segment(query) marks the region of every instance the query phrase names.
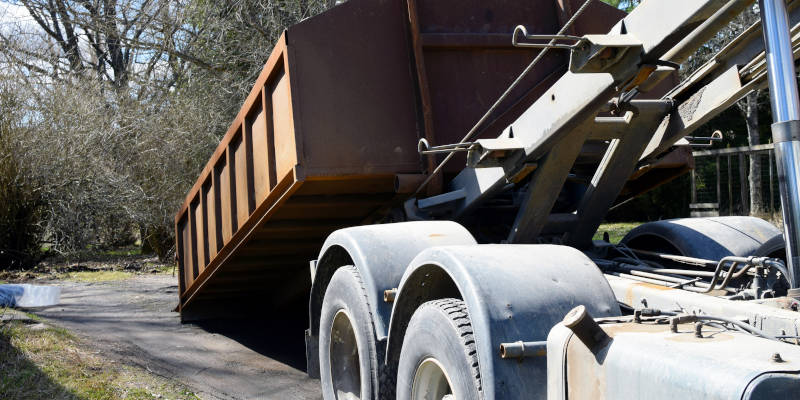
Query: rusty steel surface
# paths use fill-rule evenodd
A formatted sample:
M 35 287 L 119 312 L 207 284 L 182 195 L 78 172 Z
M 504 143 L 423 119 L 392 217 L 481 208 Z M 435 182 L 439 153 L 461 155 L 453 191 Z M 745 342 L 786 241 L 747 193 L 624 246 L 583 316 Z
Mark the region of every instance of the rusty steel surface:
M 408 69 L 409 61 L 403 2 L 378 3 L 354 1 L 289 28 L 276 45 L 247 100 L 176 216 L 178 258 L 181 268 L 181 309 L 194 300 L 199 303 L 230 299 L 250 299 L 256 291 L 265 303 L 277 305 L 306 295 L 310 284 L 306 263 L 313 257 L 327 234 L 338 228 L 363 223 L 372 213 L 396 201 L 398 189 L 407 188 L 421 168 L 416 150 L 417 131 L 414 83 Z
M 538 50 L 511 46 L 511 37 L 515 26 L 522 24 L 533 34 L 552 34 L 558 31 L 583 1 L 575 0 L 515 2 L 511 1 L 413 1 L 417 15 L 410 14 L 419 31 L 412 30 L 412 36 L 420 42 L 422 61 L 416 60 L 423 103 L 427 102 L 425 117 L 426 137 L 432 145 L 456 143 L 467 133 L 537 54 Z M 479 131 L 478 137 L 495 137 L 525 110 L 566 71 L 569 58 L 568 51 L 551 51 L 520 83 L 507 97 Z M 570 33 L 579 35 L 606 32 L 625 15 L 620 11 L 595 1 L 573 25 Z M 463 157 L 456 157 L 447 165 L 446 172 L 457 172 L 464 166 Z
M 176 253 L 180 268 L 181 312 L 191 303 L 213 303 L 220 300 L 251 301 L 256 298 L 273 306 L 304 298 L 310 289 L 308 261 L 314 258 L 325 237 L 335 229 L 371 222 L 404 199 L 432 164 L 417 154 L 417 139 L 424 137 L 436 144 L 456 143 L 536 55 L 531 49 L 511 47 L 511 33 L 516 25 L 524 24 L 531 33 L 556 33 L 580 2 L 576 0 L 541 0 L 521 3 L 504 0 L 478 1 L 395 0 L 379 2 L 352 0 L 288 28 L 274 48 L 247 99 L 176 215 Z M 566 70 L 568 54 L 553 51 L 524 80 L 490 118 L 481 135 L 496 134 L 523 111 Z M 597 2 L 574 25 L 572 34 L 604 32 L 624 14 Z M 453 162 L 454 171 L 464 163 Z

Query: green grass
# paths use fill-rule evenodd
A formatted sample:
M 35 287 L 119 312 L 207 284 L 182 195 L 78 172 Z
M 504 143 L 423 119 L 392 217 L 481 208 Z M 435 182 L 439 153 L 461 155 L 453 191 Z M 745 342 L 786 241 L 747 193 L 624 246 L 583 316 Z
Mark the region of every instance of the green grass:
M 103 358 L 78 338 L 66 330 L 48 324 L 40 318 L 33 321 L 25 320 L 25 314 L 14 311 L 5 311 L 18 314 L 20 318 L 0 324 L 0 398 L 9 400 L 34 399 L 84 399 L 88 400 L 147 399 L 198 399 L 195 395 L 185 387 L 177 383 L 155 375 L 141 368 L 117 363 Z
M 616 244 L 632 229 L 642 224 L 641 222 L 626 222 L 622 223 L 610 223 L 602 224 L 598 229 L 593 238 L 593 240 L 602 240 L 604 231 L 609 233 L 609 242 Z
M 35 314 L 27 312 L 23 312 L 24 315 L 28 318 L 34 321 L 41 322 L 44 320 L 39 316 Z

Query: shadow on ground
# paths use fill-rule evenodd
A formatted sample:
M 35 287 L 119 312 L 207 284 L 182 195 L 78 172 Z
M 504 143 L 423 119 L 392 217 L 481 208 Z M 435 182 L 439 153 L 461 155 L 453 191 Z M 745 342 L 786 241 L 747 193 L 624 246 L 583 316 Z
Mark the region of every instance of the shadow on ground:
M 19 350 L 11 345 L 7 331 L 0 324 L 0 398 L 7 400 L 28 399 L 50 399 L 79 400 L 80 398 L 58 383 L 54 381 L 33 362 L 29 359 Z
M 260 315 L 255 314 L 249 319 L 216 320 L 199 321 L 192 323 L 209 333 L 222 335 L 241 344 L 251 350 L 269 358 L 292 367 L 306 373 L 305 344 L 305 331 L 308 327 L 307 306 L 303 307 L 290 307 L 281 311 L 282 315 Z

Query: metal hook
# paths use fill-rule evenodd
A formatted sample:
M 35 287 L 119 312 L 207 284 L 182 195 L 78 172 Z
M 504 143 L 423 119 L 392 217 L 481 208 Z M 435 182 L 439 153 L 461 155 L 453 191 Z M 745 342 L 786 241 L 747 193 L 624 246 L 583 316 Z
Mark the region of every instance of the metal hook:
M 473 146 L 474 142 L 467 142 L 459 143 L 437 146 L 431 146 L 427 140 L 423 138 L 419 140 L 418 145 L 418 152 L 421 154 L 427 154 L 446 153 L 462 151 L 469 151 L 472 146 Z
M 691 146 L 696 147 L 708 147 L 712 146 L 714 141 L 723 141 L 723 136 L 721 130 L 715 130 L 710 137 L 706 137 L 686 136 L 684 138 L 689 141 L 703 141 L 708 140 L 708 143 L 691 143 Z
M 519 25 L 515 27 L 512 37 L 512 46 L 517 47 L 544 48 L 548 48 L 568 50 L 572 50 L 578 47 L 579 43 L 584 39 L 580 37 L 568 35 L 543 35 L 539 34 L 533 35 L 529 35 L 526 28 L 522 25 Z M 527 40 L 550 40 L 550 43 L 520 43 L 519 40 L 519 33 Z M 558 40 L 570 40 L 576 43 L 571 45 L 554 43 Z

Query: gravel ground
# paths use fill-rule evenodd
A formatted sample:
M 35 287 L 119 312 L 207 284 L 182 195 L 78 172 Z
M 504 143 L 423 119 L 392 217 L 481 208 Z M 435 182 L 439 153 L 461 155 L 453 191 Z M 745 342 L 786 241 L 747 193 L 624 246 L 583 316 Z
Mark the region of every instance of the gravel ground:
M 174 379 L 194 389 L 200 397 L 214 399 L 320 399 L 321 395 L 318 381 L 307 377 L 303 370 L 305 365 L 302 327 L 268 326 L 250 321 L 245 324 L 224 323 L 197 325 L 180 323 L 178 313 L 172 311 L 177 305 L 177 280 L 172 275 L 139 275 L 126 280 L 91 283 L 66 281 L 50 282 L 62 286 L 61 304 L 55 306 L 31 311 L 94 342 L 110 358 L 123 363 L 138 365 L 156 374 Z

